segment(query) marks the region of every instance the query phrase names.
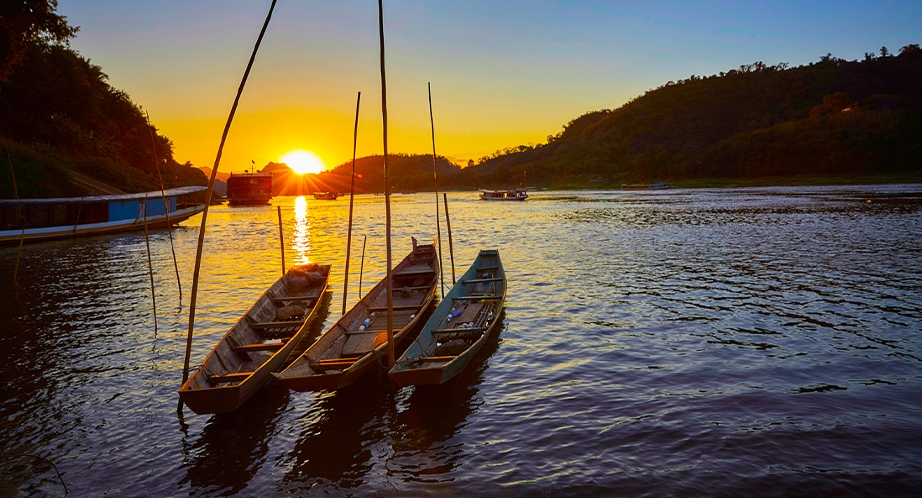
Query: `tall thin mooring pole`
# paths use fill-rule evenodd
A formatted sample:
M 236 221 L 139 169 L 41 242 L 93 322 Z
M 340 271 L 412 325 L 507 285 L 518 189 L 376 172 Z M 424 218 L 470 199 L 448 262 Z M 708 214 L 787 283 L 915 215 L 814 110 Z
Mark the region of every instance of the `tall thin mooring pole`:
M 456 284 L 455 268 L 453 255 L 453 251 L 452 234 L 449 215 L 447 199 L 447 193 L 443 193 L 445 208 L 446 221 L 448 233 L 450 254 L 452 265 L 452 285 Z
M 188 379 L 188 375 L 191 352 L 199 274 L 200 270 L 203 245 L 208 211 L 224 146 L 241 96 L 262 40 L 264 36 L 277 0 L 273 0 L 249 60 L 223 131 L 209 183 L 202 215 L 202 219 L 199 231 L 190 302 L 189 322 L 182 380 L 183 385 Z M 182 402 L 180 398 L 177 409 L 181 415 Z
M 445 289 L 444 274 L 442 264 L 442 254 L 440 228 L 439 203 L 439 193 L 437 177 L 437 160 L 435 140 L 434 125 L 431 91 L 431 83 L 427 83 L 429 103 L 432 143 L 433 155 L 433 168 L 434 184 L 436 203 L 436 215 L 437 235 L 441 285 L 441 295 L 444 299 Z
M 386 262 L 387 266 L 386 277 L 386 295 L 387 318 L 386 322 L 387 334 L 387 364 L 390 369 L 395 363 L 395 351 L 393 335 L 393 303 L 391 226 L 390 193 L 390 185 L 388 175 L 388 151 L 387 128 L 386 85 L 385 62 L 385 46 L 383 12 L 383 0 L 378 0 L 379 8 L 380 69 L 381 75 L 382 101 L 383 136 L 385 195 L 386 219 Z
M 361 92 L 358 92 L 356 110 L 354 133 L 354 141 L 351 180 L 350 193 L 349 216 L 347 236 L 347 248 L 344 277 L 342 314 L 344 315 L 346 311 L 351 251 L 351 242 L 353 222 L 354 195 L 355 181 L 355 170 L 358 126 Z
M 281 205 L 277 206 L 278 219 L 279 233 L 280 245 L 282 273 L 283 277 L 286 274 L 285 251 L 284 239 L 283 234 L 283 227 L 282 220 Z

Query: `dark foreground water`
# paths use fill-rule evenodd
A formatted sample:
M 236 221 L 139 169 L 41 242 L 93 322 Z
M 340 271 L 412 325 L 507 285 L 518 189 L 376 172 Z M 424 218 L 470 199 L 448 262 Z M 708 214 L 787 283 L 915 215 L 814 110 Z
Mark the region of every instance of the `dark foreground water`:
M 613 192 L 539 192 L 523 203 L 483 203 L 472 193 L 450 193 L 454 248 L 460 274 L 481 248 L 499 248 L 510 279 L 504 330 L 455 383 L 443 389 L 392 389 L 375 376 L 350 391 L 301 394 L 270 385 L 236 413 L 223 416 L 176 415 L 198 216 L 174 231 L 183 295 L 180 300 L 166 231 L 151 233 L 158 322 L 155 332 L 144 233 L 26 245 L 16 287 L 12 281 L 16 247 L 0 248 L 0 495 L 62 496 L 65 483 L 72 496 L 446 496 L 583 496 L 715 496 L 918 495 L 922 485 L 922 186 L 882 186 Z M 192 358 L 196 365 L 234 320 L 281 273 L 275 208 L 218 208 L 210 212 Z M 312 261 L 335 264 L 329 315 L 313 329 L 318 334 L 341 313 L 347 203 L 282 197 L 288 263 Z M 350 304 L 354 301 L 363 234 L 368 236 L 363 288 L 384 274 L 383 197 L 358 198 Z M 398 260 L 408 251 L 410 234 L 424 241 L 434 238 L 434 194 L 394 195 L 394 255 Z

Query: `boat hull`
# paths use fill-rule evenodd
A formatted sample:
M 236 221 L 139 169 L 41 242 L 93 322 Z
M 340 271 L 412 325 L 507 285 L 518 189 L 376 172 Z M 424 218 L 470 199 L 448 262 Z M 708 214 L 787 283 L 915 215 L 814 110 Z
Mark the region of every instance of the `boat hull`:
M 417 339 L 413 341 L 388 374 L 391 380 L 400 386 L 443 384 L 459 374 L 482 348 L 492 334 L 498 329 L 505 299 L 506 285 L 505 273 L 496 250 L 481 251 L 472 265 L 446 295 L 423 327 Z M 451 355 L 440 354 L 439 333 L 444 338 L 451 338 L 454 333 L 455 343 L 467 336 L 476 338 L 469 339 L 466 348 Z M 460 314 L 452 319 L 448 317 L 453 311 Z M 472 324 L 471 328 L 463 328 L 460 324 Z M 488 277 L 480 277 L 480 275 L 493 275 Z
M 525 201 L 528 197 L 526 189 L 512 189 L 510 190 L 496 190 L 492 191 L 488 190 L 481 190 L 479 196 L 480 200 L 491 201 Z
M 297 296 L 288 291 L 288 285 L 281 279 L 271 286 L 235 324 L 224 336 L 206 357 L 202 364 L 189 378 L 179 390 L 180 399 L 196 414 L 224 413 L 234 411 L 249 399 L 272 378 L 270 374 L 282 368 L 307 332 L 320 307 L 327 289 L 330 265 L 322 265 L 325 280 L 310 287 L 303 296 Z M 299 321 L 258 321 L 277 316 L 281 304 L 301 301 L 312 300 L 312 304 Z M 258 348 L 279 337 L 267 337 L 273 329 L 285 341 L 281 347 L 264 350 Z M 222 385 L 215 383 L 215 379 L 228 375 L 240 375 L 240 380 Z M 243 377 L 240 373 L 241 369 L 250 374 Z M 257 331 L 262 326 L 262 332 Z
M 141 230 L 146 226 L 150 229 L 167 227 L 169 225 L 174 225 L 202 212 L 204 208 L 203 204 L 170 213 L 169 220 L 163 215 L 150 217 L 146 220 L 121 220 L 110 222 L 79 225 L 60 226 L 18 230 L 8 230 L 0 231 L 0 244 L 9 243 L 17 243 L 21 240 L 25 242 L 34 242 L 123 232 Z
M 379 361 L 387 356 L 387 342 L 379 340 L 386 336 L 386 278 L 377 284 L 310 347 L 284 371 L 272 375 L 281 383 L 293 391 L 300 392 L 343 389 L 353 384 L 372 371 L 377 369 Z M 392 273 L 394 291 L 401 296 L 394 298 L 393 336 L 397 355 L 401 353 L 399 347 L 421 321 L 424 312 L 434 300 L 440 271 L 434 245 L 417 247 L 414 240 L 414 250 L 396 266 Z M 425 285 L 402 285 L 402 283 L 416 283 Z M 366 332 L 363 320 L 368 320 Z
M 192 186 L 142 193 L 63 198 L 17 199 L 0 199 L 0 226 L 7 228 L 0 231 L 0 244 L 39 241 L 139 230 L 139 229 L 164 227 L 181 222 L 203 211 L 204 203 L 194 203 L 190 197 L 201 193 L 208 188 Z

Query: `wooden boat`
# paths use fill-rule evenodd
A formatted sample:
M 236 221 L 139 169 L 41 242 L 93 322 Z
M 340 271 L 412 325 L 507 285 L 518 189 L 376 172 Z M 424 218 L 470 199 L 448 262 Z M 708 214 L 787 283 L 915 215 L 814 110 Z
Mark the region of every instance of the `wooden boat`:
M 0 199 L 0 243 L 18 243 L 20 239 L 29 242 L 143 229 L 145 225 L 149 228 L 165 227 L 169 224 L 176 224 L 204 210 L 203 202 L 194 203 L 194 196 L 208 189 L 202 186 L 190 186 L 142 193 L 63 198 L 33 199 Z
M 313 192 L 312 194 L 315 199 L 322 200 L 335 200 L 341 195 L 337 192 L 334 191 L 330 192 Z
M 622 184 L 622 190 L 663 190 L 672 188 L 672 184 L 667 184 L 660 182 L 656 184 Z
M 528 197 L 526 188 L 515 188 L 517 189 L 499 190 L 481 190 L 479 196 L 480 200 L 495 201 L 524 201 Z
M 506 276 L 497 250 L 481 250 L 473 264 L 447 294 L 423 327 L 417 339 L 413 341 L 388 373 L 391 380 L 401 386 L 442 384 L 457 375 L 483 346 L 493 331 L 499 327 L 506 291 Z
M 308 329 L 326 290 L 331 265 L 308 264 L 294 267 L 262 294 L 252 307 L 235 323 L 206 357 L 201 365 L 180 388 L 179 396 L 186 405 L 198 414 L 231 412 L 245 402 L 271 378 L 270 373 L 280 369 Z
M 347 387 L 377 367 L 380 357 L 386 353 L 387 330 L 386 277 L 377 284 L 284 371 L 274 375 L 281 383 L 295 391 L 333 390 Z M 434 299 L 440 269 L 434 245 L 419 245 L 413 238 L 413 250 L 392 270 L 393 310 L 393 336 L 396 344 L 406 337 L 418 322 L 422 313 Z
M 252 205 L 267 205 L 273 196 L 273 192 L 272 183 L 273 177 L 271 173 L 244 173 L 242 174 L 232 174 L 227 180 L 227 196 L 229 206 Z

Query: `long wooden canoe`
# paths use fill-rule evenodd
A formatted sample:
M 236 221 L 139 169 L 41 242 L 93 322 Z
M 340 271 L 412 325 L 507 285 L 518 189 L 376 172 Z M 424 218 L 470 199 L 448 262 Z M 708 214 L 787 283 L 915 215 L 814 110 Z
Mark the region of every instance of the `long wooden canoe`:
M 413 341 L 389 372 L 389 377 L 400 386 L 442 384 L 458 374 L 482 347 L 492 332 L 497 329 L 506 294 L 506 276 L 497 250 L 482 250 L 470 267 L 444 298 L 423 327 L 417 339 Z
M 308 329 L 326 292 L 331 265 L 308 264 L 293 267 L 269 288 L 223 337 L 206 357 L 202 364 L 188 379 L 179 390 L 180 399 L 197 414 L 230 412 L 236 409 L 247 400 L 271 378 L 269 374 L 280 369 Z
M 62 198 L 20 199 L 0 199 L 0 244 L 48 240 L 119 232 L 175 225 L 204 210 L 204 204 L 194 201 L 207 187 L 192 186 L 142 193 Z
M 384 361 L 387 335 L 386 276 L 331 327 L 310 347 L 284 371 L 273 375 L 284 385 L 295 391 L 335 390 L 349 386 L 366 374 L 376 369 L 379 360 Z M 434 245 L 419 245 L 413 238 L 413 250 L 392 271 L 394 341 L 398 344 L 419 321 L 422 313 L 434 299 L 440 268 Z

